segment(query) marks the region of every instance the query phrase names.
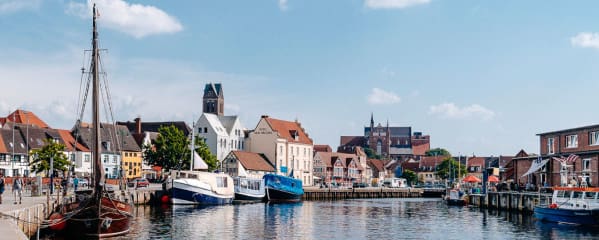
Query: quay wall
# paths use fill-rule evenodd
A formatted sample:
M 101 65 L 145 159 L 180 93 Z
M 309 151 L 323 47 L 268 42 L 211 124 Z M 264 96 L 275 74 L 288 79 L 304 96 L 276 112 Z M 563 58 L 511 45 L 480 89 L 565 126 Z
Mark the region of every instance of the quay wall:
M 302 197 L 303 200 L 336 200 L 358 198 L 417 198 L 422 197 L 423 191 L 422 189 L 396 188 L 364 188 L 342 189 L 329 189 L 325 188 L 321 189 L 318 188 L 314 189 L 306 188 L 308 189 L 304 189 L 304 194 Z
M 535 206 L 542 204 L 548 204 L 550 201 L 551 194 L 547 193 L 527 192 L 490 192 L 486 195 L 480 194 L 475 194 L 469 195 L 469 204 L 483 208 L 525 212 L 533 212 Z

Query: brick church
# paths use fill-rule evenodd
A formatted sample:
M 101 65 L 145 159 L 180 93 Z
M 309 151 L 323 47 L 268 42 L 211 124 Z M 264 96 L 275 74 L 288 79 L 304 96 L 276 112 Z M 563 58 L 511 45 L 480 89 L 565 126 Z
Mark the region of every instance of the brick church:
M 417 158 L 424 155 L 425 152 L 430 149 L 430 136 L 424 135 L 420 132 L 412 132 L 411 127 L 407 127 L 389 126 L 388 121 L 384 126 L 379 122 L 375 127 L 374 117 L 371 113 L 370 125 L 364 127 L 364 136 L 341 136 L 340 141 L 339 152 L 350 151 L 354 147 L 358 146 L 363 147 L 367 147 L 373 150 L 377 155 L 381 155 L 381 158 L 401 160 L 409 158 Z

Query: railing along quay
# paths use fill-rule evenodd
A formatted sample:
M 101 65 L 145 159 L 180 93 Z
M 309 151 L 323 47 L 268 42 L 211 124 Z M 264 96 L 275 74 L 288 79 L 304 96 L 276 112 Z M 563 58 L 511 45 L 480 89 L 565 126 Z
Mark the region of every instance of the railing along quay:
M 526 212 L 532 212 L 535 206 L 542 204 L 546 204 L 550 203 L 551 193 L 525 192 L 517 192 L 513 191 L 511 192 L 488 192 L 486 195 L 482 194 L 473 194 L 469 196 L 469 204 L 483 208 L 497 209 L 504 210 Z
M 336 200 L 358 198 L 417 198 L 422 197 L 423 189 L 397 188 L 358 188 L 348 189 L 326 188 L 305 188 L 304 191 L 303 200 Z

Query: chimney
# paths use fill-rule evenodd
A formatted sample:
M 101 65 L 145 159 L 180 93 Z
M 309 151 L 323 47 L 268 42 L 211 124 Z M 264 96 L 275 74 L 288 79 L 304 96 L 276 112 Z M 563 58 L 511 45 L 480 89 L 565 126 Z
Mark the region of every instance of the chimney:
M 268 118 L 270 116 L 266 115 L 262 115 L 261 118 Z
M 141 132 L 141 119 L 142 118 L 138 117 L 134 119 L 136 126 L 136 132 L 137 134 L 141 134 L 142 130 Z

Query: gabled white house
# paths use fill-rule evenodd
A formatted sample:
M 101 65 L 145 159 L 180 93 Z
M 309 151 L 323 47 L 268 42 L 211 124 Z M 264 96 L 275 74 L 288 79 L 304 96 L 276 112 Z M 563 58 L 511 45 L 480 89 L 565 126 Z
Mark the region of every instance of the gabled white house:
M 246 142 L 246 150 L 252 152 L 264 154 L 266 157 L 275 167 L 277 174 L 287 175 L 302 180 L 304 186 L 311 186 L 314 184 L 313 177 L 313 141 L 304 130 L 299 122 L 294 122 L 275 119 L 263 115 L 254 130 L 250 132 Z
M 203 113 L 195 124 L 194 129 L 197 137 L 204 138 L 212 154 L 216 155 L 218 162 L 222 161 L 231 151 L 244 149 L 244 129 L 239 120 L 239 116 L 221 116 L 210 113 Z
M 268 173 L 274 173 L 275 169 L 268 159 L 262 154 L 240 151 L 231 151 L 224 160 L 222 170 L 227 174 L 233 177 L 245 177 L 249 178 L 262 179 L 263 176 Z

